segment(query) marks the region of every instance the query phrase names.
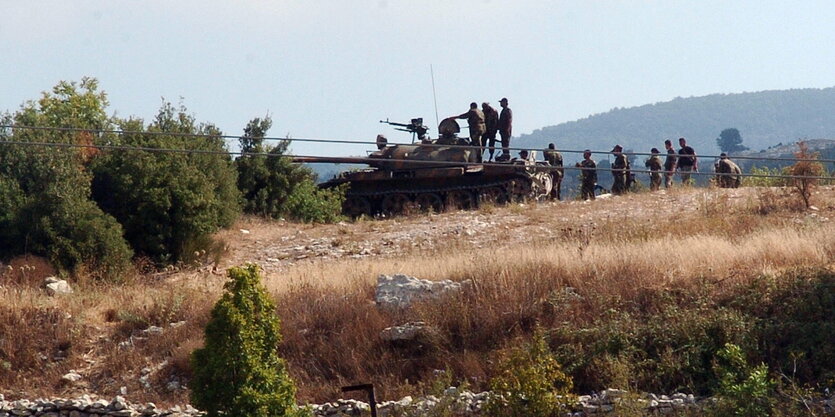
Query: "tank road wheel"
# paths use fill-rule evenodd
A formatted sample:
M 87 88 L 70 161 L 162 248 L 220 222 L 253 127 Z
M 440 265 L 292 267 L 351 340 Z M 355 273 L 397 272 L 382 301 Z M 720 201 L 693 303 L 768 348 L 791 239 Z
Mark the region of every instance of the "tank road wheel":
M 443 209 L 444 206 L 441 198 L 438 194 L 434 193 L 422 193 L 418 194 L 415 200 L 417 207 L 421 212 L 429 212 L 430 210 L 436 213 L 440 213 Z
M 469 210 L 475 208 L 475 200 L 472 192 L 465 190 L 455 190 L 448 192 L 446 200 L 446 206 L 448 210 Z
M 479 205 L 492 204 L 505 204 L 507 201 L 507 194 L 503 188 L 498 186 L 493 187 L 489 187 L 479 190 L 478 195 L 478 201 Z
M 387 216 L 401 214 L 411 205 L 411 201 L 406 194 L 397 193 L 395 194 L 389 194 L 384 197 L 381 204 L 381 213 Z
M 531 182 L 521 179 L 515 179 L 510 182 L 508 187 L 508 191 L 510 195 L 510 199 L 514 201 L 520 202 L 531 196 L 533 191 L 532 189 Z
M 553 179 L 549 173 L 537 173 L 534 178 L 533 189 L 533 197 L 538 201 L 540 201 L 548 198 L 553 188 Z
M 356 218 L 362 215 L 372 215 L 371 203 L 368 198 L 360 196 L 348 196 L 343 204 L 343 212 L 347 215 L 353 218 Z

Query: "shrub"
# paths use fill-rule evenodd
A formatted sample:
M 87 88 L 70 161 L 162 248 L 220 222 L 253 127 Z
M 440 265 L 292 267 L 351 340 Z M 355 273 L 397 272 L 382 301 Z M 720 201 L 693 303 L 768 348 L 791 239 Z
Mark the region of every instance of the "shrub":
M 202 251 L 194 242 L 212 242 L 206 236 L 232 224 L 240 210 L 235 171 L 219 131 L 211 124 L 197 124 L 193 116 L 189 115 L 184 107 L 176 109 L 169 103 L 164 103 L 154 121 L 145 128 L 143 120 L 119 120 L 122 130 L 141 133 L 123 135 L 118 139 L 121 145 L 140 147 L 193 150 L 195 153 L 179 153 L 140 151 L 120 151 L 110 152 L 98 158 L 94 165 L 93 197 L 106 212 L 114 216 L 124 226 L 126 239 L 138 253 L 150 257 L 160 264 L 182 261 L 185 254 Z M 206 135 L 201 137 L 185 136 L 179 134 Z
M 787 169 L 788 174 L 794 176 L 803 177 L 801 178 L 790 178 L 790 184 L 798 191 L 807 209 L 811 206 L 810 200 L 812 192 L 819 182 L 818 178 L 809 178 L 823 176 L 825 172 L 823 165 L 819 162 L 813 160 L 819 159 L 819 153 L 811 152 L 805 142 L 801 141 L 798 144 L 798 151 L 794 153 L 795 158 L 803 160 L 798 161 Z
M 81 267 L 91 269 L 94 274 L 117 278 L 129 264 L 131 252 L 122 236 L 122 229 L 116 221 L 97 207 L 90 199 L 91 176 L 87 168 L 97 153 L 86 148 L 50 148 L 34 144 L 35 142 L 85 144 L 91 144 L 104 138 L 82 131 L 55 131 L 18 129 L 11 132 L 5 131 L 0 139 L 27 143 L 20 145 L 8 145 L 0 147 L 0 212 L 0 255 L 7 257 L 28 253 L 46 256 L 59 268 L 73 273 Z M 98 90 L 96 79 L 84 78 L 80 84 L 61 82 L 49 93 L 45 92 L 39 102 L 27 102 L 13 115 L 4 116 L 4 124 L 10 123 L 21 126 L 64 127 L 99 129 L 109 127 L 105 109 L 107 105 L 106 95 Z
M 492 397 L 485 409 L 487 415 L 499 417 L 532 416 L 532 417 L 543 416 L 549 417 L 564 414 L 570 401 L 569 394 L 573 386 L 571 378 L 565 375 L 549 349 L 545 334 L 541 329 L 537 329 L 531 342 L 526 346 L 513 350 L 510 354 L 500 365 L 497 375 L 490 382 Z
M 277 355 L 277 346 L 280 341 L 279 320 L 275 314 L 275 308 L 260 280 L 258 267 L 251 264 L 245 267 L 231 268 L 228 273 L 230 281 L 225 284 L 225 292 L 212 310 L 210 320 L 205 329 L 205 347 L 194 351 L 192 355 L 193 379 L 190 384 L 192 391 L 191 399 L 195 406 L 207 411 L 209 416 L 234 415 L 244 415 L 254 417 L 270 417 L 300 415 L 295 403 L 295 387 L 288 374 L 285 362 Z
M 345 191 L 344 187 L 331 190 L 319 190 L 315 184 L 315 175 L 309 168 L 293 163 L 285 155 L 288 151 L 290 140 L 282 141 L 276 146 L 264 145 L 264 136 L 272 125 L 272 120 L 268 116 L 263 119 L 257 118 L 250 121 L 244 130 L 244 134 L 239 141 L 243 155 L 235 160 L 238 176 L 238 186 L 244 199 L 244 211 L 262 216 L 276 218 L 287 216 L 299 221 L 328 223 L 339 221 Z
M 786 175 L 786 169 L 753 166 L 749 173 L 753 175 L 762 175 L 760 176 L 747 176 L 742 179 L 743 186 L 750 187 L 781 187 L 787 184 L 785 178 L 780 178 L 777 176 Z
M 769 377 L 767 365 L 761 364 L 753 368 L 749 366 L 740 347 L 728 343 L 724 348 L 718 351 L 716 369 L 719 382 L 719 387 L 716 394 L 720 399 L 713 411 L 718 415 L 725 416 L 756 417 L 770 415 L 775 404 L 775 394 L 776 382 Z

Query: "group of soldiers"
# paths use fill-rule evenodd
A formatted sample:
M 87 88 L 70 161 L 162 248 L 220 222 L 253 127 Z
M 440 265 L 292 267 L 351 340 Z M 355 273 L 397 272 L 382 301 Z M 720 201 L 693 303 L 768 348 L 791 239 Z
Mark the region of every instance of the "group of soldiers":
M 677 152 L 673 147 L 671 140 L 665 140 L 666 158 L 662 163 L 659 150 L 655 148 L 650 149 L 651 156 L 646 159 L 645 166 L 649 172 L 650 180 L 650 190 L 655 191 L 661 188 L 662 176 L 666 188 L 672 187 L 674 174 L 678 173 L 683 184 L 691 184 L 691 176 L 694 172 L 698 172 L 698 158 L 694 149 L 686 143 L 686 138 L 679 138 L 680 148 Z M 621 194 L 627 192 L 631 187 L 634 180 L 634 175 L 631 171 L 631 165 L 621 145 L 615 145 L 611 152 L 615 158 L 611 165 L 612 173 L 614 178 L 611 190 L 613 194 Z M 583 160 L 574 166 L 581 169 L 581 195 L 584 200 L 595 200 L 595 189 L 603 187 L 598 186 L 597 164 L 592 158 L 592 152 L 588 149 L 583 152 Z M 719 160 L 715 163 L 714 168 L 717 174 L 716 181 L 717 186 L 724 188 L 738 188 L 741 183 L 741 169 L 737 164 L 730 160 L 726 153 L 722 153 Z M 544 152 L 544 156 L 547 163 L 555 168 L 551 173 L 554 185 L 551 198 L 560 199 L 561 185 L 564 174 L 562 155 L 556 151 L 554 143 L 550 143 Z
M 470 144 L 479 147 L 476 157 L 477 162 L 482 162 L 485 147 L 489 144 L 489 161 L 493 161 L 497 132 L 501 139 L 502 153 L 495 161 L 510 161 L 510 155 L 509 151 L 513 117 L 512 112 L 508 105 L 508 98 L 502 98 L 499 102 L 502 109 L 500 113 L 487 102 L 483 102 L 480 111 L 476 102 L 472 102 L 468 111 L 452 118 L 467 120 L 469 125 Z

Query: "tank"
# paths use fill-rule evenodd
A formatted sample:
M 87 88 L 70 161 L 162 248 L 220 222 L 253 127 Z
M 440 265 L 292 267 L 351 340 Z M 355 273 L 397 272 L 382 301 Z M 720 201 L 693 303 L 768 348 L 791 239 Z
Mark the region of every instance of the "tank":
M 455 119 L 445 119 L 439 126 L 439 139 L 430 139 L 424 135 L 418 143 L 410 145 L 389 145 L 384 137 L 378 136 L 378 150 L 371 153 L 365 158 L 310 158 L 298 162 L 313 162 L 360 163 L 369 165 L 367 169 L 345 172 L 321 184 L 321 188 L 330 188 L 349 183 L 343 210 L 345 214 L 354 217 L 365 215 L 373 216 L 382 215 L 388 216 L 416 212 L 441 212 L 447 210 L 474 209 L 485 204 L 504 204 L 508 202 L 543 198 L 551 192 L 552 180 L 546 163 L 535 162 L 535 152 L 529 152 L 526 158 L 516 158 L 506 162 L 476 163 L 477 156 L 471 148 L 459 147 L 469 145 L 468 140 L 456 137 L 460 129 Z

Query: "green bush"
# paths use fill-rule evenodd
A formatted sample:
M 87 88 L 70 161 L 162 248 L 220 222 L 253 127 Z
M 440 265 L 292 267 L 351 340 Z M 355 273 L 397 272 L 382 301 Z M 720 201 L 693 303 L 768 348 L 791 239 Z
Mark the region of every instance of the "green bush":
M 60 148 L 40 146 L 34 143 L 94 144 L 107 139 L 84 131 L 55 131 L 18 129 L 11 132 L 1 132 L 0 140 L 27 143 L 0 145 L 0 215 L 0 256 L 8 257 L 29 253 L 46 256 L 61 270 L 73 272 L 82 267 L 97 275 L 116 280 L 129 264 L 131 252 L 122 236 L 122 229 L 116 221 L 97 207 L 90 199 L 91 177 L 88 166 L 97 154 L 89 148 Z M 14 124 L 19 126 L 66 127 L 100 129 L 108 127 L 108 120 L 104 110 L 107 105 L 106 95 L 98 90 L 96 79 L 84 78 L 80 84 L 61 82 L 50 92 L 44 92 L 40 100 L 25 103 L 17 113 L 4 116 L 4 124 Z
M 772 167 L 774 168 L 753 166 L 750 170 L 749 174 L 755 175 L 774 176 L 776 177 L 769 177 L 747 176 L 742 178 L 742 185 L 749 187 L 782 187 L 788 184 L 786 179 L 777 177 L 775 176 L 788 175 L 787 168 Z
M 236 173 L 219 132 L 213 125 L 196 123 L 183 107 L 175 108 L 169 103 L 164 103 L 154 121 L 145 128 L 143 120 L 119 120 L 119 125 L 124 131 L 141 132 L 121 135 L 117 143 L 125 146 L 190 150 L 194 153 L 181 153 L 138 151 L 111 151 L 96 159 L 94 166 L 93 197 L 106 212 L 112 215 L 123 225 L 126 238 L 137 252 L 150 257 L 161 264 L 181 261 L 189 254 L 206 248 L 198 248 L 194 242 L 212 242 L 205 237 L 222 228 L 230 226 L 240 212 L 240 195 L 236 187 Z M 177 134 L 207 135 L 197 137 Z
M 245 267 L 231 268 L 228 273 L 230 281 L 225 284 L 225 292 L 212 310 L 210 320 L 205 329 L 205 347 L 194 351 L 191 360 L 194 375 L 190 385 L 192 391 L 191 400 L 195 406 L 208 412 L 208 416 L 226 416 L 273 417 L 303 415 L 295 403 L 295 387 L 287 372 L 286 363 L 277 355 L 277 346 L 281 339 L 279 321 L 275 314 L 275 308 L 260 280 L 258 267 L 250 264 Z
M 776 382 L 769 377 L 767 365 L 761 364 L 755 367 L 749 366 L 741 348 L 732 344 L 728 344 L 717 352 L 716 369 L 719 385 L 716 394 L 719 400 L 713 411 L 718 416 L 758 417 L 771 415 L 776 401 Z
M 489 384 L 493 395 L 485 408 L 485 415 L 499 417 L 514 417 L 518 416 L 545 417 L 564 415 L 573 400 L 569 394 L 573 386 L 571 378 L 565 375 L 550 350 L 543 331 L 539 328 L 535 333 L 532 341 L 526 346 L 516 349 L 500 364 L 497 375 Z
M 285 156 L 288 151 L 290 140 L 282 141 L 276 146 L 264 145 L 264 136 L 273 123 L 268 116 L 263 119 L 257 118 L 250 121 L 244 131 L 244 135 L 239 140 L 242 152 L 249 153 L 237 158 L 235 162 L 238 173 L 238 186 L 244 199 L 244 212 L 275 218 L 288 217 L 298 221 L 326 223 L 334 222 L 341 219 L 341 207 L 344 200 L 345 187 L 329 190 L 319 190 L 315 184 L 315 175 L 309 168 L 293 163 Z

